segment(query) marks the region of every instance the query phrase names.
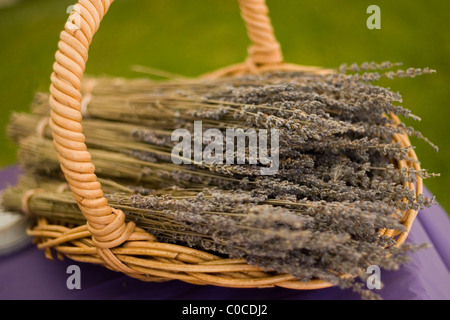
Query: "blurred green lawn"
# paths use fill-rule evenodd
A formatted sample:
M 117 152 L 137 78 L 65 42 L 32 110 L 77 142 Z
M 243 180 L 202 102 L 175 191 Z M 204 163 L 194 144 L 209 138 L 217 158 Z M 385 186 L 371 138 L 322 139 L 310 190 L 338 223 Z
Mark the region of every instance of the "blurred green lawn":
M 439 202 L 450 212 L 450 201 L 446 190 L 450 186 L 449 111 L 448 95 L 450 87 L 450 1 L 326 0 L 268 0 L 272 21 L 287 62 L 328 67 L 335 67 L 345 62 L 384 61 L 403 62 L 405 67 L 429 67 L 437 70 L 436 74 L 413 79 L 385 80 L 379 83 L 403 94 L 404 104 L 424 120 L 414 126 L 440 147 L 438 154 L 421 140 L 413 139 L 422 166 L 433 172 L 441 172 L 441 177 L 427 180 L 426 185 L 437 197 Z M 115 0 L 93 43 L 86 72 L 92 75 L 109 75 L 131 77 L 142 76 L 130 70 L 135 63 L 190 76 L 194 76 L 244 60 L 249 43 L 236 0 Z M 67 18 L 66 9 L 75 0 L 23 0 L 18 5 L 0 10 L 0 167 L 16 163 L 16 148 L 5 136 L 5 128 L 12 111 L 27 111 L 35 91 L 48 91 L 50 73 L 59 34 Z M 381 9 L 381 30 L 369 30 L 366 26 L 366 7 L 376 3 Z

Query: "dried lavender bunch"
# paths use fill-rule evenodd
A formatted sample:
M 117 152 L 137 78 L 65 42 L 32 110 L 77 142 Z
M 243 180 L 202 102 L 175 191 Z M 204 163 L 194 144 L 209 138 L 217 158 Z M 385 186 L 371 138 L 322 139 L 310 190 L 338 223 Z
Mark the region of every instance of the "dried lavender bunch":
M 281 272 L 291 273 L 304 282 L 318 277 L 340 286 L 356 286 L 357 282 L 351 282 L 340 275 L 359 275 L 361 267 L 367 264 L 375 264 L 386 269 L 394 269 L 405 260 L 406 247 L 400 251 L 394 248 L 384 249 L 395 244 L 395 239 L 378 235 L 377 228 L 391 228 L 402 230 L 398 215 L 392 213 L 389 206 L 381 202 L 356 203 L 298 200 L 289 197 L 273 199 L 244 190 L 229 191 L 209 188 L 199 192 L 187 192 L 181 189 L 155 191 L 153 195 L 144 196 L 133 192 L 129 187 L 102 180 L 107 197 L 110 204 L 114 207 L 122 209 L 126 214 L 127 221 L 134 221 L 139 226 L 158 236 L 163 241 L 181 243 L 204 250 L 210 250 L 230 257 L 244 258 L 250 263 Z M 13 210 L 20 210 L 22 197 L 29 188 L 40 187 L 47 191 L 36 194 L 30 200 L 29 207 L 35 216 L 44 217 L 51 222 L 65 221 L 74 224 L 84 224 L 84 219 L 69 191 L 62 193 L 58 190 L 63 180 L 50 180 L 44 177 L 37 179 L 32 181 L 23 178 L 17 186 L 9 188 L 4 194 L 3 205 Z M 387 257 L 388 251 L 392 257 Z M 114 192 L 119 189 L 123 192 Z
M 290 273 L 305 281 L 315 278 L 327 280 L 342 287 L 351 286 L 362 294 L 367 294 L 353 281 L 342 279 L 340 275 L 364 276 L 357 272 L 368 262 L 390 269 L 405 261 L 405 256 L 412 248 L 395 249 L 395 238 L 379 236 L 379 229 L 405 230 L 401 223 L 402 212 L 420 209 L 433 203 L 433 199 L 415 195 L 408 184 L 436 175 L 413 166 L 418 162 L 410 157 L 413 147 L 406 147 L 394 139 L 399 134 L 421 138 L 437 148 L 420 133 L 387 117 L 392 115 L 421 120 L 401 104 L 401 94 L 373 84 L 382 77 L 411 77 L 434 72 L 429 69 L 392 70 L 400 64 L 387 62 L 379 64 L 373 62 L 340 67 L 340 73 L 323 75 L 294 72 L 279 72 L 213 80 L 199 79 L 167 83 L 98 79 L 83 123 L 86 139 L 100 178 L 109 178 L 121 183 L 123 194 L 112 191 L 107 194 L 110 203 L 127 212 L 127 219 L 157 235 L 161 241 L 181 243 L 232 257 L 243 257 L 249 262 L 277 271 Z M 194 121 L 202 121 L 203 130 L 216 128 L 225 136 L 226 129 L 279 129 L 279 170 L 272 176 L 260 175 L 262 164 L 195 163 L 176 166 L 171 160 L 171 151 L 176 142 L 171 140 L 171 133 L 180 127 L 193 131 Z M 32 175 L 61 176 L 58 161 L 52 149 L 50 128 L 38 131 L 45 136 L 37 138 L 35 132 L 43 116 L 49 115 L 46 99 L 40 94 L 33 105 L 33 115 L 13 115 L 8 131 L 9 136 L 20 144 L 20 160 Z M 53 211 L 36 206 L 36 214 L 51 219 Z M 406 161 L 408 167 L 400 168 L 395 164 Z M 74 210 L 70 222 L 79 221 Z M 248 160 L 251 154 L 246 146 L 245 156 Z

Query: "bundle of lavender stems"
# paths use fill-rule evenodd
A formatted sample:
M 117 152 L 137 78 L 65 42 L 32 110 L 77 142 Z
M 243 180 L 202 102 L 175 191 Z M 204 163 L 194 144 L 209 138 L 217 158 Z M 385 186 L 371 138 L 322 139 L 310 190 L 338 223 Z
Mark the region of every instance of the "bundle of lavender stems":
M 434 200 L 416 194 L 406 184 L 437 175 L 423 169 L 397 168 L 397 161 L 418 161 L 408 157 L 409 148 L 394 141 L 394 134 L 403 133 L 426 140 L 432 148 L 438 149 L 419 132 L 385 116 L 390 114 L 420 120 L 407 109 L 399 105 L 402 101 L 401 94 L 373 84 L 382 77 L 390 78 L 413 77 L 434 71 L 427 68 L 421 69 L 394 70 L 400 64 L 385 62 L 380 64 L 342 65 L 337 73 L 324 75 L 295 72 L 277 72 L 219 79 L 184 79 L 157 81 L 147 79 L 85 78 L 83 92 L 83 128 L 96 171 L 110 205 L 125 212 L 126 218 L 156 236 L 159 241 L 181 244 L 232 258 L 244 258 L 250 264 L 296 276 L 301 281 L 322 279 L 343 287 L 352 287 L 365 298 L 379 298 L 374 292 L 363 288 L 367 265 L 375 265 L 385 269 L 397 269 L 409 260 L 409 254 L 423 244 L 396 246 L 396 239 L 379 233 L 383 229 L 404 230 L 401 220 L 404 212 L 432 205 Z M 29 198 L 28 209 L 35 217 L 44 217 L 51 222 L 76 226 L 86 222 L 64 180 L 54 148 L 48 121 L 50 108 L 47 93 L 38 93 L 33 101 L 30 113 L 13 113 L 7 130 L 8 136 L 19 145 L 18 157 L 24 172 L 18 183 L 2 193 L 2 205 L 10 210 L 22 211 L 22 198 L 31 189 L 43 189 Z M 230 163 L 219 157 L 213 162 L 195 156 L 196 147 L 208 148 L 210 142 L 201 135 L 208 130 L 223 138 L 216 146 L 226 145 L 226 133 L 231 129 L 269 131 L 277 130 L 277 142 L 267 138 L 268 153 L 277 156 L 276 170 L 267 175 L 268 163 L 253 161 L 250 146 L 244 146 L 243 161 Z M 181 143 L 172 136 L 179 128 L 192 133 L 193 147 L 174 159 L 174 148 Z M 200 142 L 194 132 L 201 121 Z M 236 145 L 230 156 L 236 160 L 239 151 Z

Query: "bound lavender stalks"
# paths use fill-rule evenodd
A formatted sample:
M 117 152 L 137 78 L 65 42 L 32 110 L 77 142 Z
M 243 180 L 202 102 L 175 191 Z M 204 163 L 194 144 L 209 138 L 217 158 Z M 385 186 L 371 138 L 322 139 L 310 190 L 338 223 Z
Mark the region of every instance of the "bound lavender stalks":
M 361 283 L 341 276 L 364 276 L 364 266 L 368 263 L 387 269 L 397 269 L 399 265 L 408 261 L 407 254 L 422 247 L 407 244 L 398 249 L 393 238 L 378 235 L 377 228 L 390 228 L 402 231 L 404 227 L 399 223 L 401 213 L 392 213 L 392 207 L 381 202 L 335 202 L 300 200 L 293 198 L 273 199 L 242 190 L 233 191 L 207 188 L 200 192 L 183 189 L 155 190 L 152 195 L 136 194 L 132 189 L 113 181 L 101 179 L 109 204 L 126 212 L 126 221 L 133 221 L 138 226 L 157 236 L 161 242 L 179 243 L 233 258 L 244 258 L 250 263 L 267 269 L 294 275 L 302 282 L 320 278 L 342 287 L 351 287 L 361 293 L 363 298 L 372 299 L 379 298 L 375 293 L 361 288 Z M 23 176 L 17 185 L 6 190 L 3 195 L 3 205 L 14 211 L 21 211 L 23 197 L 28 190 L 38 188 L 44 189 L 29 200 L 28 206 L 33 215 L 58 223 L 77 225 L 85 224 L 85 220 L 68 188 L 60 188 L 65 185 L 63 180 L 41 176 Z
M 147 80 L 89 79 L 89 104 L 84 103 L 84 133 L 99 177 L 109 182 L 105 186 L 110 205 L 121 209 L 139 226 L 156 235 L 160 241 L 179 243 L 228 256 L 245 259 L 250 263 L 272 270 L 293 274 L 302 281 L 320 278 L 344 287 L 351 286 L 367 297 L 373 297 L 351 278 L 342 278 L 343 274 L 364 278 L 364 267 L 371 264 L 393 270 L 408 259 L 406 253 L 414 248 L 410 245 L 395 247 L 395 237 L 405 229 L 401 223 L 405 212 L 431 205 L 433 201 L 415 193 L 410 187 L 420 179 L 434 176 L 418 166 L 418 161 L 412 157 L 412 148 L 401 143 L 398 136 L 404 134 L 424 139 L 438 149 L 419 132 L 395 121 L 389 115 L 421 120 L 399 104 L 402 100 L 399 94 L 372 83 L 380 78 L 412 77 L 433 71 L 426 68 L 391 71 L 398 64 L 384 63 L 380 64 L 368 63 L 363 65 L 341 66 L 340 73 L 325 75 L 284 72 L 214 80 L 201 79 L 163 82 L 154 82 Z M 44 125 L 49 108 L 45 94 L 37 95 L 32 107 L 33 114 L 13 114 L 8 129 L 8 135 L 20 145 L 19 157 L 29 179 L 6 192 L 4 206 L 20 211 L 21 197 L 27 190 L 44 184 L 47 193 L 37 194 L 30 199 L 30 210 L 37 216 L 80 225 L 84 220 L 70 196 L 56 192 L 55 185 L 61 184 L 61 173 L 51 140 L 51 130 Z M 209 162 L 202 159 L 190 163 L 174 161 L 173 151 L 180 141 L 173 141 L 173 131 L 182 128 L 193 133 L 199 120 L 202 125 L 202 133 L 211 129 L 222 134 L 220 142 L 225 146 L 227 129 L 277 130 L 279 139 L 275 151 L 279 158 L 277 170 L 271 174 L 262 174 L 266 163 L 249 163 L 253 153 L 249 145 L 245 145 L 243 163 Z M 210 141 L 194 138 L 192 148 L 177 159 L 195 159 L 195 145 L 205 149 Z M 379 230 L 398 230 L 390 236 L 380 236 Z M 239 149 L 235 148 L 231 154 L 233 159 L 239 158 Z M 269 139 L 268 149 L 274 147 L 273 141 Z M 346 74 L 361 71 L 365 74 Z

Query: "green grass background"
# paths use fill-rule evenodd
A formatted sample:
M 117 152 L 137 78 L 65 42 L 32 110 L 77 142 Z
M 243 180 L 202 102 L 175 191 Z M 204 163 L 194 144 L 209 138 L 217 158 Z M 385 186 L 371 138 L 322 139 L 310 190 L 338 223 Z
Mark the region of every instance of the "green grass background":
M 287 62 L 328 67 L 335 67 L 345 62 L 384 61 L 403 62 L 405 67 L 429 67 L 437 70 L 436 74 L 423 76 L 413 79 L 383 80 L 380 84 L 401 92 L 405 105 L 424 120 L 413 125 L 441 148 L 438 154 L 421 140 L 413 139 L 422 166 L 433 172 L 441 172 L 441 177 L 427 180 L 426 185 L 437 197 L 439 202 L 450 212 L 450 199 L 447 195 L 450 184 L 449 114 L 450 64 L 450 1 L 364 0 L 267 0 L 273 25 Z M 86 72 L 92 75 L 108 75 L 130 77 L 142 76 L 130 70 L 135 63 L 190 76 L 194 76 L 244 60 L 249 43 L 236 0 L 116 0 L 94 39 Z M 0 9 L 0 167 L 17 163 L 16 146 L 5 137 L 5 130 L 11 111 L 27 111 L 35 91 L 48 91 L 50 74 L 59 34 L 67 18 L 66 9 L 74 0 L 24 0 L 15 6 Z M 371 3 L 381 7 L 381 30 L 369 30 L 366 26 L 367 14 L 366 9 Z

